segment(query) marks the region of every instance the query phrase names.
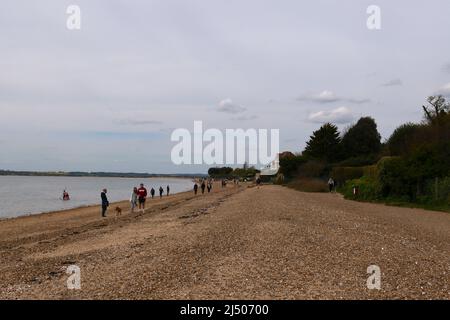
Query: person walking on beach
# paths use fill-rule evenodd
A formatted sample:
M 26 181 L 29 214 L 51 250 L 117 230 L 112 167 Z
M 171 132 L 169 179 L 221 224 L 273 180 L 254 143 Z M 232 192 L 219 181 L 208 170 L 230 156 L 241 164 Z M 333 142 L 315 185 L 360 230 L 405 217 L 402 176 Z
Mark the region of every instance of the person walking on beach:
M 194 188 L 194 194 L 197 195 L 198 188 L 198 184 L 196 183 L 195 182 L 194 186 L 193 190 Z
M 152 187 L 150 192 L 151 194 L 152 200 L 154 197 L 155 193 L 155 189 Z
M 159 189 L 160 198 L 162 198 L 164 189 L 163 189 L 161 185 Z
M 130 199 L 131 209 L 131 213 L 133 213 L 136 206 L 137 206 L 138 202 L 138 190 L 135 186 L 134 188 L 131 195 Z
M 168 184 L 166 188 L 167 190 L 167 196 L 169 196 L 170 188 Z
M 333 179 L 332 178 L 331 176 L 328 181 L 329 191 L 330 192 L 332 192 L 334 188 L 335 183 Z
M 202 194 L 204 194 L 206 185 L 205 184 L 204 180 L 203 179 L 201 186 Z
M 145 203 L 147 195 L 147 189 L 145 188 L 143 182 L 142 184 L 141 182 L 140 187 L 138 190 L 138 195 L 139 209 L 141 209 L 143 213 L 145 209 Z
M 259 176 L 256 180 L 256 183 L 258 190 L 261 183 L 261 180 Z
M 106 195 L 107 191 L 106 187 L 105 189 L 102 190 L 101 195 L 102 213 L 102 217 L 106 217 L 106 212 L 109 205 L 109 202 Z

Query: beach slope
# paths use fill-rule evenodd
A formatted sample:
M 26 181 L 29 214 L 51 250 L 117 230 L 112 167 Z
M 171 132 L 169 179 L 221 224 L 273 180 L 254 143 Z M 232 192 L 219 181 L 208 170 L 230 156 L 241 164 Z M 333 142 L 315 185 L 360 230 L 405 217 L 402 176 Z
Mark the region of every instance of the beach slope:
M 450 299 L 450 215 L 446 213 L 349 201 L 336 194 L 320 194 L 304 193 L 278 186 L 247 187 L 228 186 L 225 190 L 217 186 L 213 193 L 195 196 L 190 192 L 148 201 L 146 213 L 129 213 L 128 202 L 113 204 L 106 219 L 100 218 L 100 208 L 96 206 L 0 221 L 0 299 L 272 299 L 377 299 L 381 298 L 410 299 Z M 79 266 L 81 274 L 81 290 L 68 290 L 66 269 L 70 265 Z M 381 290 L 368 290 L 366 283 L 368 277 L 367 268 L 371 265 L 378 265 L 381 271 Z M 122 216 L 116 217 L 113 209 L 117 205 L 123 208 Z

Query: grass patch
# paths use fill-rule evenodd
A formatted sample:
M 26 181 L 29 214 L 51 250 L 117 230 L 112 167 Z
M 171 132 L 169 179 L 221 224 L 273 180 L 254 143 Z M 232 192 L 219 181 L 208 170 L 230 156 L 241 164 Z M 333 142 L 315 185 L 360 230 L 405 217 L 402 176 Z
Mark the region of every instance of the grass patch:
M 437 203 L 432 201 L 426 202 L 412 202 L 408 200 L 400 198 L 372 198 L 359 194 L 357 197 L 352 194 L 350 196 L 348 188 L 342 187 L 344 188 L 338 188 L 338 192 L 344 195 L 344 199 L 351 200 L 362 202 L 374 203 L 407 208 L 418 208 L 427 210 L 436 211 L 446 212 L 450 213 L 450 205 L 447 203 Z

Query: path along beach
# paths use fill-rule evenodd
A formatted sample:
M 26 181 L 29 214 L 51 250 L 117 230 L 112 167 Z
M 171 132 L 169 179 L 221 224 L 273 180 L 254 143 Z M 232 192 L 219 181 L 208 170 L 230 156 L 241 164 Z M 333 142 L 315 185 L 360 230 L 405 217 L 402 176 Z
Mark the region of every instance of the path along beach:
M 99 205 L 0 221 L 0 299 L 320 299 L 431 299 L 450 299 L 450 214 L 446 213 L 348 201 L 337 194 L 303 193 L 280 186 L 266 185 L 259 188 L 248 185 L 230 185 L 223 189 L 216 185 L 212 193 L 194 196 L 193 191 L 147 201 L 147 211 L 130 213 L 128 201 L 111 204 L 108 218 L 101 218 Z M 381 290 L 369 290 L 366 286 L 368 265 L 378 265 L 381 271 Z M 79 266 L 81 274 L 81 290 L 68 290 L 66 269 L 70 264 Z M 117 218 L 113 209 L 119 205 L 124 212 Z

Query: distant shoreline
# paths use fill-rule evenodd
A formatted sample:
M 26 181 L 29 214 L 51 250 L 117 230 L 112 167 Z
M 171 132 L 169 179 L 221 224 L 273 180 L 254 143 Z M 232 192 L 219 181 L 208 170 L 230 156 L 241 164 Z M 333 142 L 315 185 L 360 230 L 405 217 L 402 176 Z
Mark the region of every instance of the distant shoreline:
M 127 173 L 115 172 L 61 172 L 27 171 L 20 171 L 4 170 L 0 170 L 0 176 L 39 176 L 62 177 L 94 177 L 129 178 L 183 178 L 206 177 L 208 174 L 195 173 L 197 174 L 161 174 L 139 173 L 135 173 L 131 172 Z

